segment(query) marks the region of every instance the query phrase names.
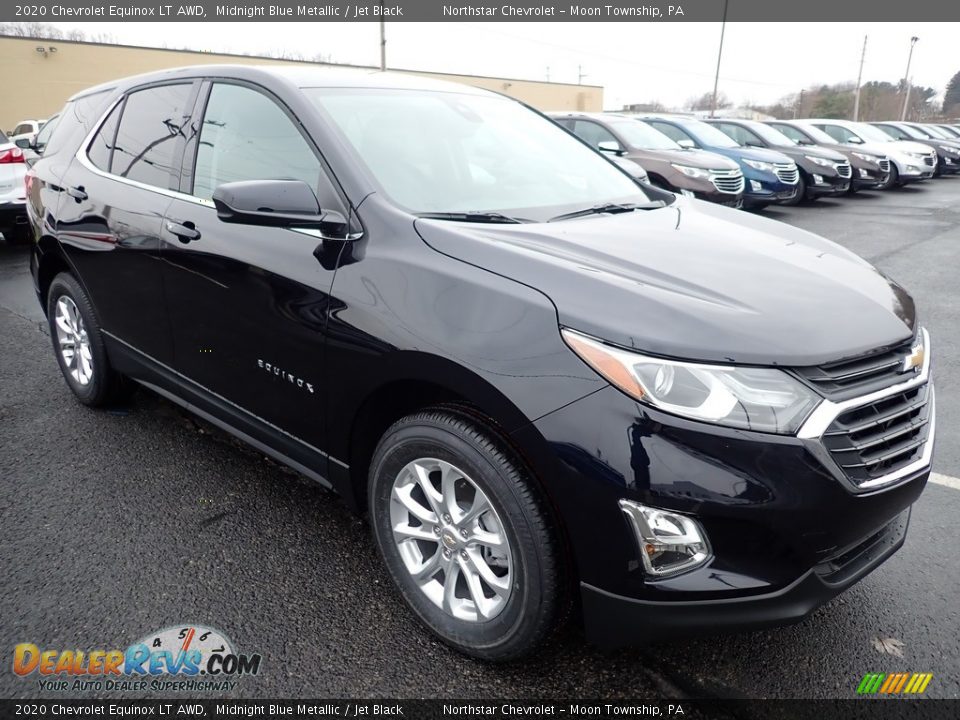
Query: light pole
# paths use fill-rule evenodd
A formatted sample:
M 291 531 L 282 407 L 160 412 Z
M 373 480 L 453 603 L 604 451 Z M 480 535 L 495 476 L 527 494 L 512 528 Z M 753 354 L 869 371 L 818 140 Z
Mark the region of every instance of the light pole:
M 918 40 L 918 37 L 914 36 L 910 38 L 910 50 L 908 55 L 908 59 L 904 81 L 906 85 L 905 95 L 901 113 L 900 120 L 905 121 L 911 92 L 910 72 L 910 68 L 914 46 Z
M 853 115 L 853 121 L 856 122 L 859 120 L 859 112 L 861 89 L 862 74 L 864 63 L 868 37 L 869 36 L 865 35 L 858 76 L 854 102 Z
M 380 67 L 381 71 L 386 71 L 386 47 L 385 26 L 385 22 L 382 18 L 384 17 L 383 12 L 383 2 L 381 0 L 380 4 Z
M 711 102 L 710 117 L 714 117 L 717 104 L 718 86 L 719 76 L 722 54 L 724 39 L 728 4 L 728 0 L 724 0 L 724 6 L 721 33 L 720 41 L 716 66 L 715 81 Z

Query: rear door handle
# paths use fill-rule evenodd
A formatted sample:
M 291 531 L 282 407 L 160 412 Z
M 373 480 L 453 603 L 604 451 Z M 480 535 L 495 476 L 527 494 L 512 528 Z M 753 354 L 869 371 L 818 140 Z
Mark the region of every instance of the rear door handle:
M 82 185 L 77 187 L 70 187 L 66 188 L 67 194 L 74 198 L 78 203 L 84 201 L 88 199 L 88 195 Z
M 198 231 L 193 223 L 189 221 L 182 223 L 167 220 L 165 223 L 166 230 L 178 238 L 184 244 L 200 239 L 201 235 L 200 231 Z

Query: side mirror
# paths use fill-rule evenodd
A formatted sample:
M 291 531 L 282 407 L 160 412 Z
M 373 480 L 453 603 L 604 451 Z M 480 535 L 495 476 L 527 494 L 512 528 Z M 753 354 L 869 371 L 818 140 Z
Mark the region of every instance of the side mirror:
M 22 149 L 31 149 L 32 145 L 31 146 L 31 141 L 27 138 L 19 138 L 14 141 L 16 146 Z
M 864 141 L 859 137 L 854 135 L 853 135 L 848 138 L 847 142 L 851 144 L 863 144 Z
M 677 144 L 681 147 L 685 149 L 694 149 L 696 146 L 692 140 L 688 139 L 681 139 L 677 140 Z
M 616 141 L 600 141 L 597 146 L 600 151 L 619 155 L 623 155 L 624 151 Z
M 219 219 L 224 222 L 262 226 L 281 227 L 316 228 L 330 239 L 348 239 L 348 222 L 340 212 L 322 209 L 313 190 L 307 183 L 297 180 L 256 180 L 226 183 L 217 187 L 213 195 L 213 200 Z

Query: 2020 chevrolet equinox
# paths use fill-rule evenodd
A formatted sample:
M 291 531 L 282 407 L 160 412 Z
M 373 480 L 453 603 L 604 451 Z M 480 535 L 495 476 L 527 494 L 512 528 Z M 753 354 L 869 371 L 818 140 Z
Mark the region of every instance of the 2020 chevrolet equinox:
M 904 541 L 910 510 L 926 484 L 935 437 L 929 339 L 908 292 L 861 259 L 825 239 L 779 223 L 641 185 L 585 143 L 519 102 L 481 90 L 400 75 L 207 65 L 133 77 L 72 97 L 42 156 L 27 177 L 34 283 L 49 320 L 55 357 L 75 397 L 90 407 L 112 402 L 136 380 L 333 489 L 358 511 L 366 507 L 377 546 L 400 595 L 427 628 L 461 651 L 486 659 L 516 658 L 538 646 L 578 597 L 588 639 L 607 645 L 797 620 L 883 563 Z

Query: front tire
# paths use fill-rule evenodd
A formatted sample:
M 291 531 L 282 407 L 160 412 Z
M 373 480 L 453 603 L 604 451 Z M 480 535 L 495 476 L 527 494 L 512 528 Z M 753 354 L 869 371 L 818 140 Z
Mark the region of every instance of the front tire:
M 798 177 L 796 194 L 788 200 L 782 201 L 781 204 L 787 206 L 795 206 L 801 203 L 805 199 L 807 187 L 807 185 L 801 173 Z
M 385 432 L 372 458 L 369 477 L 369 507 L 373 536 L 399 593 L 425 626 L 443 641 L 465 654 L 486 660 L 503 661 L 517 659 L 537 647 L 556 625 L 565 596 L 558 542 L 549 516 L 532 480 L 491 431 L 456 411 L 436 408 L 403 418 Z
M 67 384 L 80 402 L 91 407 L 107 405 L 119 400 L 125 393 L 127 387 L 122 377 L 112 369 L 109 363 L 101 331 L 91 302 L 83 289 L 74 277 L 62 272 L 55 277 L 49 288 L 47 302 L 47 315 L 54 352 Z
M 895 164 L 891 160 L 890 167 L 889 177 L 881 188 L 883 191 L 900 185 L 899 172 Z

